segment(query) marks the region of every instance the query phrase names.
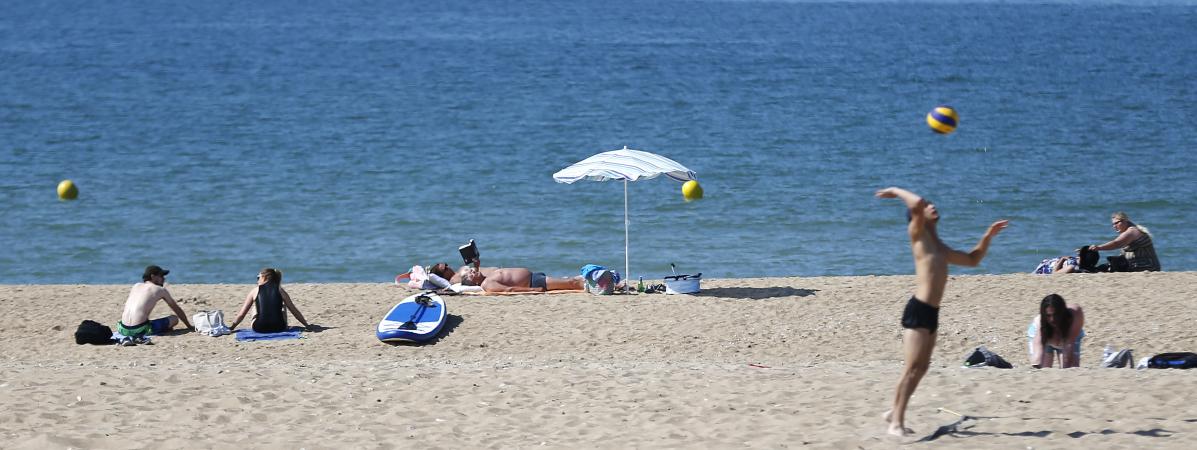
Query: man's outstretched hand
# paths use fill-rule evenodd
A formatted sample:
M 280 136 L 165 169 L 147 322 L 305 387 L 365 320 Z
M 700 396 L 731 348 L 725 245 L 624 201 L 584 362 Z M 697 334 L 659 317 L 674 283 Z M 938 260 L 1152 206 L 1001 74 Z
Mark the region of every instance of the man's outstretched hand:
M 875 196 L 879 198 L 896 198 L 897 194 L 894 187 L 890 187 L 882 189 L 875 191 Z
M 1008 226 L 1009 220 L 1004 219 L 995 222 L 988 227 L 987 234 L 991 236 L 996 236 L 1000 231 L 1004 229 Z

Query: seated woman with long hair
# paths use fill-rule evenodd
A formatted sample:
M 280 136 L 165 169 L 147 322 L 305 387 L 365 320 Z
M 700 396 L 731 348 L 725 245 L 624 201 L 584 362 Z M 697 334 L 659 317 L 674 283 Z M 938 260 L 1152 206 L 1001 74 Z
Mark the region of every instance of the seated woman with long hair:
M 1152 234 L 1146 227 L 1133 223 L 1125 212 L 1116 212 L 1111 217 L 1111 225 L 1118 235 L 1115 239 L 1104 243 L 1090 246 L 1091 250 L 1098 251 L 1112 250 L 1121 248 L 1121 257 L 1125 258 L 1126 266 L 1120 267 L 1111 261 L 1110 271 L 1128 271 L 1132 272 L 1145 271 L 1161 271 L 1161 265 L 1154 247 Z
M 259 272 L 257 285 L 248 292 L 244 303 L 233 322 L 229 328 L 234 329 L 240 324 L 252 306 L 256 306 L 252 327 L 254 331 L 261 333 L 268 333 L 279 332 L 287 330 L 287 317 L 284 307 L 291 312 L 304 327 L 310 329 L 311 325 L 306 321 L 287 293 L 281 286 L 282 271 L 272 268 L 264 268 Z
M 1062 368 L 1079 367 L 1081 342 L 1084 335 L 1084 311 L 1079 305 L 1068 306 L 1062 296 L 1055 294 L 1050 294 L 1041 301 L 1039 314 L 1032 321 L 1028 329 L 1028 345 L 1032 365 L 1036 368 L 1044 367 L 1051 368 L 1057 354 L 1062 358 Z

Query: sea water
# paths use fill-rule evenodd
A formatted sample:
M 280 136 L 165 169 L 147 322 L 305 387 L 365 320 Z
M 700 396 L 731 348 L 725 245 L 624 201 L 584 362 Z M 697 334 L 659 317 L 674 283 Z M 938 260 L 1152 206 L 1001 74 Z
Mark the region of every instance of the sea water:
M 298 2 L 270 1 L 8 2 L 0 16 L 0 283 L 130 283 L 148 263 L 167 267 L 173 283 L 252 283 L 263 266 L 280 267 L 289 282 L 386 282 L 415 264 L 459 261 L 455 247 L 476 238 L 485 265 L 522 266 L 564 277 L 589 262 L 625 269 L 624 189 L 622 182 L 555 183 L 551 174 L 593 154 L 626 146 L 666 155 L 696 172 L 707 196 L 684 203 L 679 183 L 663 177 L 627 184 L 630 276 L 654 279 L 677 271 L 719 277 L 909 274 L 913 271 L 901 202 L 873 198 L 874 190 L 893 185 L 910 188 L 938 205 L 941 237 L 955 248 L 969 250 L 994 220 L 1011 219 L 980 266 L 955 273 L 1031 272 L 1040 260 L 1114 238 L 1109 214 L 1121 210 L 1152 231 L 1164 270 L 1197 270 L 1197 204 L 1194 200 L 1197 134 L 1197 8 L 1193 2 L 1089 2 L 1033 4 L 999 2 L 577 1 Z M 940 103 L 956 107 L 962 119 L 954 135 L 934 135 L 924 122 L 925 113 Z M 81 190 L 76 201 L 56 200 L 55 185 L 72 178 Z

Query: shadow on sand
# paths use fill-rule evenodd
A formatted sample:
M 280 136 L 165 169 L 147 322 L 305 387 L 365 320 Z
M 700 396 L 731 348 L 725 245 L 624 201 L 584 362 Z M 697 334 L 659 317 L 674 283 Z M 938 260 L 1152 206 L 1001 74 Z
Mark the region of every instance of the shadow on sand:
M 307 328 L 300 326 L 289 326 L 286 331 L 300 331 L 310 333 L 319 333 L 328 330 L 336 329 L 338 327 L 329 327 L 315 324 L 311 324 L 311 327 Z M 179 326 L 163 333 L 156 334 L 153 336 L 176 336 L 194 333 L 199 333 L 196 331 L 190 330 L 184 327 Z M 237 331 L 248 329 L 252 329 L 252 322 L 246 326 L 241 326 L 230 335 L 235 333 Z
M 977 417 L 969 416 L 964 416 L 954 422 L 940 427 L 934 433 L 914 442 L 930 442 L 944 436 L 950 436 L 958 438 L 977 436 L 1000 436 L 1037 437 L 1044 438 L 1057 433 L 1049 430 L 1010 432 L 987 432 L 971 431 L 970 429 L 977 424 L 978 419 L 1012 419 L 1028 421 L 1043 419 L 1027 418 Z M 1078 431 L 1063 434 L 1071 438 L 1080 438 L 1090 434 L 1099 435 L 1124 434 L 1148 437 L 1171 437 L 1175 432 L 1159 428 L 1154 428 L 1149 430 L 1119 431 L 1104 429 L 1090 432 Z
M 697 293 L 692 295 L 699 297 L 734 298 L 739 299 L 762 299 L 786 297 L 803 297 L 815 295 L 818 290 L 810 289 L 801 289 L 789 287 L 771 287 L 761 288 L 739 287 L 733 287 L 731 288 L 716 288 L 704 289 Z

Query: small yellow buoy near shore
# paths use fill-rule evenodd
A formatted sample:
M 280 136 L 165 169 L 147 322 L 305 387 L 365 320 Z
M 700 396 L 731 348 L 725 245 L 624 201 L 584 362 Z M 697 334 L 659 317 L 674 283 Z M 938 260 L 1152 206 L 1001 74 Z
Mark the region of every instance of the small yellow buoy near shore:
M 703 198 L 703 189 L 696 180 L 690 180 L 683 183 L 682 190 L 683 196 L 686 201 L 691 201 L 701 199 Z
M 60 200 L 73 200 L 77 198 L 78 194 L 78 189 L 72 180 L 64 180 L 59 183 L 57 189 L 57 194 Z

